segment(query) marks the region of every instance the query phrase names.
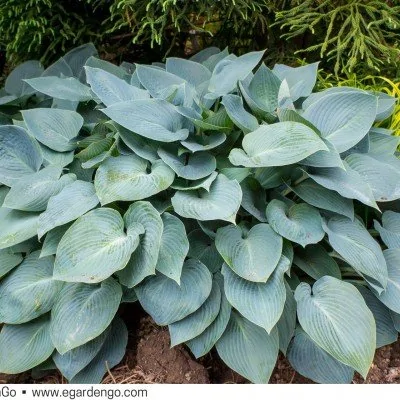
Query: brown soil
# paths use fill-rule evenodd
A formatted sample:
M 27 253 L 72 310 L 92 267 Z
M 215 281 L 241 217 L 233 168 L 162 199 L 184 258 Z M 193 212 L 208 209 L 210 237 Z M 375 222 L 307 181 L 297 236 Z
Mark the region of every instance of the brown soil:
M 214 351 L 199 360 L 195 360 L 183 345 L 170 348 L 169 330 L 157 326 L 148 316 L 142 316 L 139 321 L 129 323 L 131 334 L 126 355 L 122 363 L 111 371 L 104 379 L 103 383 L 198 383 L 202 384 L 209 383 L 234 383 L 239 384 L 248 383 L 248 381 L 230 369 L 222 362 Z M 377 351 L 373 365 L 365 382 L 357 373 L 353 381 L 354 384 L 367 383 L 400 383 L 400 341 L 391 346 L 385 346 Z M 280 355 L 277 365 L 269 382 L 277 384 L 300 383 L 313 383 L 295 372 L 284 357 Z M 0 383 L 13 382 L 13 383 L 32 382 L 26 375 L 12 376 L 3 377 L 0 373 Z M 67 383 L 58 372 L 33 382 L 38 383 Z

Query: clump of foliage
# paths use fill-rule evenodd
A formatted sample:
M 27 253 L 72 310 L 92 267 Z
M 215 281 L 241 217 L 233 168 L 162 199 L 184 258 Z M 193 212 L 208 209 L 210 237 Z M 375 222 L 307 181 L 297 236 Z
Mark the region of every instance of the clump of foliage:
M 91 44 L 72 51 L 45 70 L 36 62 L 23 63 L 8 76 L 0 101 L 1 120 L 0 139 L 0 322 L 4 324 L 0 333 L 0 372 L 9 373 L 56 368 L 72 383 L 95 383 L 124 357 L 128 331 L 118 314 L 120 304 L 138 301 L 158 324 L 169 328 L 172 346 L 185 343 L 197 358 L 214 348 L 227 365 L 254 383 L 267 383 L 281 350 L 299 373 L 319 383 L 351 382 L 355 370 L 366 377 L 376 348 L 396 341 L 400 327 L 400 162 L 395 154 L 399 139 L 373 124 L 390 116 L 396 100 L 388 94 L 338 86 L 313 94 L 317 76 L 317 63 L 296 68 L 278 64 L 271 70 L 260 63 L 264 52 L 252 52 L 239 57 L 214 48 L 205 49 L 190 60 L 169 57 L 165 64 L 116 66 L 98 59 Z
M 311 32 L 313 36 L 306 46 L 297 50 L 298 53 L 306 53 L 318 51 L 321 58 L 325 57 L 334 64 L 334 70 L 336 74 L 345 71 L 351 72 L 361 63 L 368 67 L 379 71 L 383 67 L 388 68 L 388 64 L 396 69 L 400 58 L 399 42 L 400 38 L 400 5 L 393 5 L 391 1 L 371 0 L 291 0 L 291 7 L 277 11 L 277 23 L 282 29 L 286 28 L 287 32 L 282 37 L 288 39 L 293 39 L 297 37 L 303 37 L 307 32 Z

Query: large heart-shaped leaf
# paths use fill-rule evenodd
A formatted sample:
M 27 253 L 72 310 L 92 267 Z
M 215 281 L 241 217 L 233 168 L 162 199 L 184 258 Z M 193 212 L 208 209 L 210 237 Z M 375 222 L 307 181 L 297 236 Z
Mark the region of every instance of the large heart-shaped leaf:
M 128 226 L 127 233 L 124 232 L 124 221 L 118 212 L 112 209 L 102 208 L 92 211 L 81 217 L 69 228 L 61 240 L 57 249 L 54 271 L 55 279 L 71 282 L 78 282 L 95 283 L 103 281 L 117 271 L 125 267 L 129 260 L 131 255 L 139 243 L 139 235 L 143 233 L 143 226 L 139 224 Z
M 229 367 L 254 383 L 267 383 L 275 366 L 279 349 L 279 339 L 277 330 L 275 329 L 269 334 L 262 328 L 252 323 L 235 312 L 232 311 L 229 323 L 224 333 L 216 345 L 217 350 L 219 355 L 222 359 Z
M 163 222 L 158 211 L 149 202 L 141 201 L 132 204 L 124 216 L 125 224 L 129 229 L 130 226 L 134 227 L 139 226 L 143 227 L 144 232 L 140 239 L 139 245 L 131 257 L 126 267 L 117 273 L 119 279 L 122 284 L 130 288 L 135 286 L 141 282 L 145 277 L 155 274 L 158 259 L 162 241 L 163 226 Z
M 121 362 L 125 354 L 128 341 L 128 330 L 125 324 L 120 318 L 116 317 L 113 321 L 109 330 L 106 338 L 100 350 L 90 363 L 82 370 L 70 380 L 70 384 L 99 384 L 106 373 L 112 368 Z
M 183 127 L 183 117 L 177 111 L 173 105 L 164 100 L 151 99 L 145 100 L 135 100 L 117 103 L 102 110 L 109 118 L 126 128 L 138 134 L 147 138 L 163 142 L 173 142 L 179 140 L 184 140 L 188 137 L 189 131 Z
M 147 161 L 133 154 L 128 156 L 111 157 L 101 164 L 96 173 L 94 185 L 95 183 L 96 192 L 102 204 L 103 205 L 117 201 L 131 201 L 144 199 L 164 190 L 168 188 L 173 182 L 175 175 L 173 171 L 161 160 L 155 161 L 152 165 L 150 173 L 147 173 L 148 161 Z
M 318 128 L 324 138 L 328 139 L 337 149 L 341 153 L 349 149 L 359 142 L 369 131 L 375 119 L 377 108 L 377 101 L 376 97 L 364 92 L 345 92 L 343 93 L 335 93 L 323 96 L 305 109 L 303 117 L 309 121 Z
M 107 106 L 120 102 L 142 99 L 148 99 L 150 96 L 148 92 L 128 84 L 127 82 L 111 73 L 99 68 L 94 68 L 89 66 L 85 66 L 86 78 L 88 83 L 91 87 L 92 90 L 101 101 L 103 103 Z
M 168 277 L 174 280 L 179 284 L 183 265 L 189 250 L 189 242 L 186 233 L 185 227 L 181 220 L 175 216 L 168 213 L 165 213 L 161 216 L 163 224 L 163 230 L 161 240 L 160 249 L 157 260 L 156 269 Z
M 316 280 L 326 275 L 332 276 L 338 279 L 341 279 L 341 273 L 339 267 L 336 262 L 328 253 L 323 246 L 319 244 L 306 246 L 306 249 L 297 249 L 294 258 L 294 263 L 309 276 Z
M 251 228 L 248 232 L 243 232 L 241 228 L 236 226 L 231 225 L 218 229 L 216 237 L 215 244 L 219 252 L 225 261 L 237 275 L 247 280 L 255 282 L 266 282 L 277 266 L 281 257 L 282 249 L 282 238 L 267 224 L 257 224 Z
M 324 150 L 328 151 L 328 148 L 315 131 L 303 124 L 295 122 L 280 122 L 272 125 L 263 125 L 254 131 L 246 135 L 242 143 L 243 149 L 233 149 L 229 155 L 229 159 L 233 165 L 242 165 L 248 167 L 263 167 L 282 166 L 296 163 L 316 152 L 320 150 Z
M 231 312 L 231 306 L 226 298 L 224 290 L 224 282 L 221 274 L 214 274 L 214 280 L 219 285 L 221 294 L 221 299 L 219 312 L 216 318 L 203 332 L 186 343 L 196 358 L 203 356 L 210 351 L 215 344 L 220 338 L 225 330 L 229 321 Z
M 73 174 L 64 175 L 60 178 L 62 172 L 62 168 L 57 166 L 49 166 L 33 174 L 21 178 L 14 184 L 13 184 L 4 201 L 3 206 L 9 208 L 24 211 L 44 211 L 50 198 L 59 193 L 62 189 L 76 180 L 76 176 Z
M 10 94 L 19 97 L 30 94 L 34 92 L 30 86 L 25 82 L 25 79 L 33 78 L 41 76 L 44 70 L 42 66 L 39 61 L 34 60 L 30 60 L 21 64 L 11 71 L 7 78 L 5 82 L 5 91 Z
M 37 235 L 39 213 L 35 213 L 13 210 L 2 207 L 0 209 L 0 249 L 4 249 L 23 242 Z
M 350 167 L 345 161 L 344 163 L 345 169 L 339 168 L 321 168 L 309 170 L 307 173 L 312 179 L 320 185 L 328 189 L 336 191 L 345 198 L 356 199 L 369 206 L 378 209 L 372 190 L 368 183 L 363 179 L 359 173 L 352 169 Z
M 74 111 L 64 110 L 52 108 L 33 108 L 35 109 L 21 111 L 25 123 L 30 133 L 40 142 L 51 149 L 60 152 L 64 152 L 74 150 L 76 147 L 76 138 L 83 125 L 84 121 L 81 115 Z
M 299 326 L 296 330 L 294 339 L 289 347 L 287 356 L 290 363 L 299 373 L 307 378 L 311 379 L 315 382 L 325 384 L 343 384 L 351 382 L 354 374 L 354 369 L 338 361 L 314 342 Z
M 19 253 L 14 253 L 11 248 L 6 248 L 8 249 L 4 249 L 0 250 L 0 279 L 4 276 L 15 267 L 19 264 L 20 264 L 23 259 L 22 255 Z
M 388 210 L 383 213 L 382 218 L 382 227 L 378 221 L 374 221 L 374 228 L 378 231 L 380 235 L 382 240 L 388 248 L 400 248 L 400 214 L 393 211 Z
M 163 149 L 159 149 L 158 154 L 160 157 L 179 177 L 190 180 L 197 180 L 206 177 L 215 171 L 216 167 L 216 162 L 215 157 L 206 152 L 202 152 L 191 154 L 184 154 L 180 156 L 177 156 Z
M 200 190 L 200 194 L 190 191 L 177 192 L 171 199 L 175 212 L 181 216 L 187 218 L 193 218 L 204 221 L 219 219 L 234 222 L 238 209 L 239 209 L 242 197 L 240 186 L 236 180 L 230 180 L 220 173 L 211 186 L 209 192 Z
M 340 196 L 338 192 L 328 189 L 309 179 L 308 179 L 293 187 L 292 188 L 293 192 L 304 201 L 312 205 L 312 206 L 331 211 L 345 216 L 353 220 L 354 218 L 354 209 L 353 200 Z
M 45 212 L 40 215 L 38 225 L 38 234 L 40 238 L 47 232 L 56 227 L 61 226 L 76 219 L 98 205 L 99 200 L 96 194 L 94 185 L 92 183 L 79 180 L 67 186 L 58 194 L 50 198 Z
M 83 84 L 77 79 L 73 77 L 66 77 L 47 76 L 36 78 L 27 79 L 24 81 L 34 89 L 51 97 L 64 100 L 82 102 L 92 100 L 92 95 L 89 87 Z
M 289 266 L 289 261 L 286 257 L 282 257 L 280 262 L 275 271 L 266 283 L 258 283 L 249 281 L 239 277 L 228 267 L 225 264 L 222 269 L 222 273 L 225 281 L 224 287 L 227 298 L 234 308 L 238 310 L 245 318 L 257 325 L 264 328 L 269 334 L 280 318 L 282 314 L 286 298 L 286 290 L 283 277 Z
M 54 258 L 51 256 L 39 259 L 40 250 L 32 253 L 24 260 L 20 266 L 12 271 L 5 279 L 0 282 L 0 301 L 2 305 L 0 312 L 0 321 L 4 323 L 15 324 L 20 324 L 34 319 L 50 310 L 55 302 L 64 283 L 53 279 L 53 274 Z
M 356 288 L 351 284 L 326 275 L 317 281 L 312 288 L 306 283 L 302 283 L 296 288 L 295 296 L 297 303 L 298 318 L 302 327 L 314 342 L 337 360 L 355 369 L 365 378 L 371 365 L 375 351 L 376 337 L 376 331 L 374 317 L 366 305 L 363 298 Z
M 181 320 L 199 309 L 211 293 L 212 283 L 211 272 L 199 261 L 190 259 L 186 261 L 182 270 L 180 286 L 173 280 L 161 274 L 148 278 L 135 288 L 139 300 L 142 306 L 159 325 L 168 325 Z
M 50 337 L 49 329 L 50 327 L 50 321 L 47 315 L 25 324 L 15 325 L 3 325 L 0 335 L 0 372 L 8 374 L 19 374 L 35 367 L 48 359 L 54 350 L 54 346 Z
M 97 285 L 91 285 L 80 283 L 69 283 L 64 286 L 51 312 L 51 325 L 50 329 L 51 339 L 59 353 L 63 354 L 92 340 L 98 336 L 108 327 L 117 311 L 122 297 L 122 291 L 121 287 L 112 277 Z
M 213 281 L 211 292 L 209 296 L 202 306 L 192 314 L 181 320 L 173 323 L 169 325 L 169 330 L 171 338 L 171 346 L 174 346 L 194 338 L 202 333 L 211 325 L 218 315 L 221 304 L 221 291 L 217 282 Z
M 328 222 L 323 224 L 323 228 L 328 235 L 330 244 L 336 252 L 340 254 L 351 266 L 380 292 L 387 287 L 388 273 L 386 263 L 379 244 L 374 240 L 361 222 L 357 218 L 353 221 L 345 217 L 339 216 L 331 217 Z
M 20 178 L 24 176 L 38 171 L 43 161 L 43 156 L 40 150 L 38 143 L 32 138 L 28 134 L 23 128 L 16 126 L 8 125 L 0 126 L 0 145 L 1 149 L 0 156 L 0 183 L 10 186 Z
M 298 243 L 304 247 L 309 244 L 318 243 L 324 236 L 324 232 L 322 228 L 322 219 L 317 209 L 305 203 L 295 204 L 290 207 L 282 201 L 275 199 L 268 204 L 266 211 L 267 218 L 270 225 L 278 234 L 291 241 Z

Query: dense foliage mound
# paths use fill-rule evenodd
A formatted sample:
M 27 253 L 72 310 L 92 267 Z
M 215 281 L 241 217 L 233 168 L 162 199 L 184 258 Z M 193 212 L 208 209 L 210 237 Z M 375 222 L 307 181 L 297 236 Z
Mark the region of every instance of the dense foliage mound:
M 395 100 L 386 94 L 343 87 L 312 93 L 316 80 L 317 64 L 294 68 L 278 64 L 271 70 L 261 63 L 263 51 L 238 56 L 210 47 L 190 59 L 168 58 L 165 64 L 116 66 L 95 58 L 95 49 L 88 44 L 69 53 L 45 70 L 35 61 L 26 62 L 10 73 L 1 96 L 0 157 L 0 320 L 3 325 L 0 335 L 0 372 L 9 373 L 56 368 L 71 382 L 99 382 L 107 370 L 123 359 L 128 331 L 118 315 L 119 304 L 138 301 L 158 324 L 169 328 L 172 346 L 183 343 L 199 358 L 215 346 L 224 363 L 254 383 L 268 382 L 280 349 L 297 371 L 315 381 L 328 383 L 351 382 L 355 370 L 366 377 L 376 348 L 396 341 L 400 327 L 400 207 L 400 162 L 396 155 L 398 138 L 373 124 L 390 116 Z

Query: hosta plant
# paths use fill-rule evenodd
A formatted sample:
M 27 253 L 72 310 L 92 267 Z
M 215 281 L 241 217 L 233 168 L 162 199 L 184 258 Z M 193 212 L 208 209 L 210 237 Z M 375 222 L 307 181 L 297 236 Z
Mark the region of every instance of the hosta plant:
M 400 325 L 400 163 L 396 154 L 398 138 L 373 124 L 390 116 L 395 100 L 386 94 L 343 87 L 313 93 L 318 64 L 293 68 L 278 64 L 271 70 L 262 63 L 263 51 L 238 56 L 211 47 L 188 60 L 168 57 L 165 64 L 115 66 L 95 58 L 95 49 L 88 44 L 71 52 L 46 69 L 33 60 L 23 64 L 11 73 L 2 92 L 0 138 L 0 321 L 0 372 L 12 374 L 32 370 L 36 375 L 57 367 L 70 383 L 95 383 L 124 357 L 128 331 L 122 319 L 136 300 L 156 323 L 169 329 L 172 346 L 184 343 L 198 359 L 214 348 L 227 365 L 254 383 L 267 383 L 281 351 L 299 373 L 319 383 L 349 383 L 356 371 L 366 377 L 376 348 L 396 341 Z M 124 313 L 119 313 L 120 304 L 125 302 Z

